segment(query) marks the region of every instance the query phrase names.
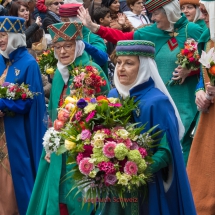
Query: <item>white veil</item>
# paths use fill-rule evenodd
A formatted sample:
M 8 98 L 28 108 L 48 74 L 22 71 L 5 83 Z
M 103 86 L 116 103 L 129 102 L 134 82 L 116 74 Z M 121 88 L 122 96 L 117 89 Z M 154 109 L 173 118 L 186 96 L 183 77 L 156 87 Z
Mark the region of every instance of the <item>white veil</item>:
M 185 130 L 178 111 L 174 102 L 171 97 L 162 80 L 158 72 L 157 66 L 154 60 L 148 57 L 145 57 L 139 56 L 140 64 L 138 74 L 136 79 L 133 84 L 132 84 L 128 86 L 122 85 L 119 81 L 117 74 L 117 66 L 116 66 L 114 74 L 114 82 L 117 89 L 120 95 L 124 98 L 130 95 L 129 90 L 136 86 L 141 84 L 149 80 L 150 76 L 152 78 L 155 84 L 156 89 L 157 88 L 167 96 L 175 111 L 175 115 L 176 115 L 178 121 L 179 131 L 179 139 L 181 140 L 184 135 Z

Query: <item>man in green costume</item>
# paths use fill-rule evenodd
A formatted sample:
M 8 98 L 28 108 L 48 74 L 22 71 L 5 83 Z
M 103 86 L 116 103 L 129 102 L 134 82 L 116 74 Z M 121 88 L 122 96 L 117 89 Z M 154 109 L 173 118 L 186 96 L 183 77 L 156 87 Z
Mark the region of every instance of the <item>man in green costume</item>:
M 152 19 L 155 23 L 140 29 L 134 32 L 124 33 L 118 30 L 104 27 L 96 24 L 91 21 L 87 11 L 82 6 L 79 10 L 79 17 L 84 25 L 88 27 L 91 31 L 96 33 L 106 40 L 115 44 L 120 40 L 147 40 L 155 43 L 156 54 L 155 59 L 160 76 L 165 84 L 171 79 L 176 80 L 181 80 L 180 84 L 169 86 L 167 88 L 177 107 L 185 129 L 185 133 L 184 138 L 180 141 L 183 149 L 184 162 L 187 163 L 190 148 L 192 141 L 190 134 L 192 131 L 192 123 L 197 113 L 197 109 L 195 103 L 195 90 L 198 80 L 198 73 L 200 72 L 186 70 L 176 64 L 177 57 L 176 56 L 184 46 L 185 39 L 192 38 L 198 40 L 202 33 L 202 28 L 196 24 L 188 21 L 184 15 L 180 13 L 180 6 L 178 0 L 163 0 L 159 1 L 155 0 L 148 0 L 145 5 L 148 11 L 152 13 Z
M 62 209 L 68 212 L 66 214 L 74 215 L 83 214 L 90 214 L 87 203 L 82 210 L 82 199 L 81 193 L 74 198 L 76 190 L 69 194 L 70 189 L 72 188 L 73 182 L 67 173 L 72 170 L 72 165 L 66 165 L 66 154 L 58 156 L 56 154 L 46 155 L 44 150 L 41 157 L 38 173 L 27 213 L 27 215 L 45 215 L 43 214 L 57 215 L 64 214 L 61 209 Z M 74 66 L 85 66 L 90 65 L 96 67 L 100 73 L 100 74 L 108 84 L 101 89 L 103 94 L 107 94 L 110 89 L 106 75 L 104 73 L 98 65 L 90 61 L 88 56 L 84 50 L 84 44 L 82 40 L 82 23 L 73 22 L 75 23 L 66 22 L 64 23 L 59 23 L 49 26 L 49 31 L 52 38 L 56 58 L 58 59 L 57 68 L 53 79 L 51 93 L 49 107 L 50 117 L 53 123 L 57 116 L 57 108 L 62 105 L 64 97 L 70 93 L 70 86 L 72 82 L 72 78 L 70 75 L 69 70 Z M 67 180 L 61 181 L 62 177 L 66 175 Z

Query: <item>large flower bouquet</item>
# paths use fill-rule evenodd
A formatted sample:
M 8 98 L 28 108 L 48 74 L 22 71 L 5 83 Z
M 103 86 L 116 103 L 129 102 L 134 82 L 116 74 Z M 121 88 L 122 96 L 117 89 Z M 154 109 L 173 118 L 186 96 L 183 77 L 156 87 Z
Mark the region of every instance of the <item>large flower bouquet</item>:
M 177 59 L 176 64 L 180 65 L 181 67 L 191 71 L 196 70 L 200 67 L 199 59 L 200 57 L 198 53 L 197 44 L 197 43 L 194 39 L 190 38 L 186 40 L 184 44 L 184 48 L 177 54 Z M 180 84 L 180 80 L 178 80 L 176 81 L 171 79 L 167 84 L 168 86 Z
M 153 128 L 143 134 L 144 125 L 137 127 L 137 124 L 131 124 L 132 111 L 138 107 L 134 100 L 129 98 L 124 100 L 120 100 L 115 98 L 108 98 L 101 96 L 94 98 L 85 98 L 77 99 L 75 96 L 66 98 L 64 104 L 58 113 L 58 119 L 55 120 L 54 125 L 55 134 L 57 133 L 57 138 L 52 135 L 53 128 L 50 128 L 45 135 L 43 144 L 47 152 L 56 152 L 58 155 L 68 151 L 68 164 L 76 164 L 71 171 L 75 184 L 71 190 L 78 188 L 79 192 L 84 193 L 85 198 L 94 199 L 97 197 L 106 197 L 110 193 L 117 195 L 122 198 L 126 192 L 130 192 L 137 191 L 140 186 L 146 185 L 148 180 L 150 180 L 150 164 L 153 162 L 151 156 L 152 154 L 151 149 L 154 144 L 156 136 L 160 134 L 160 131 L 150 136 Z
M 39 65 L 41 73 L 46 75 L 49 74 L 54 74 L 54 72 L 56 69 L 58 60 L 55 58 L 54 53 L 54 49 L 52 48 L 50 49 L 49 49 L 45 51 L 39 56 L 37 57 L 37 61 Z

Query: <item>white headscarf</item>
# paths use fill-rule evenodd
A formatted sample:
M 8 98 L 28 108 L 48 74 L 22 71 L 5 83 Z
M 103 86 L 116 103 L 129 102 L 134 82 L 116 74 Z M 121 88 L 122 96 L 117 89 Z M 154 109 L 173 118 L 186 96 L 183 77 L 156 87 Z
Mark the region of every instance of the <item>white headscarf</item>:
M 9 54 L 16 50 L 17 48 L 22 47 L 26 47 L 26 38 L 25 34 L 17 33 L 7 32 L 8 36 L 8 42 L 7 47 L 5 51 L 1 51 L 0 49 L 0 55 L 1 53 L 4 57 L 9 59 Z
M 58 59 L 57 67 L 62 76 L 63 79 L 65 84 L 67 84 L 69 79 L 70 73 L 69 75 L 69 71 L 67 67 L 67 66 L 73 63 L 77 57 L 81 56 L 83 54 L 85 46 L 82 40 L 75 40 L 76 44 L 74 58 L 69 64 L 65 65 L 62 64 L 59 60 L 57 55 L 55 51 L 54 52 L 55 58 Z
M 198 5 L 196 5 L 196 13 L 193 21 L 194 23 L 200 19 L 201 19 L 201 15 L 202 15 Z
M 154 60 L 148 57 L 145 57 L 139 56 L 140 63 L 138 72 L 137 77 L 133 84 L 132 84 L 128 86 L 122 85 L 119 81 L 117 74 L 117 66 L 116 66 L 114 74 L 114 82 L 117 89 L 120 95 L 124 98 L 128 96 L 130 96 L 130 94 L 129 90 L 136 86 L 148 81 L 150 77 L 152 78 L 155 84 L 155 88 L 157 88 L 167 96 L 175 111 L 175 115 L 176 115 L 178 121 L 179 131 L 179 139 L 182 139 L 184 135 L 185 130 L 178 111 L 174 102 L 171 97 L 162 80 L 158 72 L 157 66 Z
M 170 28 L 166 30 L 164 30 L 170 32 L 174 30 L 174 24 L 181 18 L 181 14 L 180 5 L 178 0 L 173 0 L 173 1 L 163 6 L 164 11 L 165 10 L 167 17 L 167 18 L 170 23 Z
M 213 42 L 215 42 L 215 1 L 200 1 L 201 4 L 205 4 L 204 5 L 209 15 L 209 23 L 210 33 L 210 37 Z

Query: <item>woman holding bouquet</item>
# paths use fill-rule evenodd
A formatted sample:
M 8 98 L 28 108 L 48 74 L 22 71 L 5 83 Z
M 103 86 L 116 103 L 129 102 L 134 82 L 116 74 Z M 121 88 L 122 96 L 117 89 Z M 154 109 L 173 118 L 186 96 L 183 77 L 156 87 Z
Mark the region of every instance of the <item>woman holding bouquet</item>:
M 156 51 L 155 59 L 159 73 L 165 85 L 170 81 L 174 84 L 166 86 L 176 105 L 185 128 L 185 134 L 181 142 L 185 164 L 187 161 L 192 140 L 189 134 L 193 131 L 192 123 L 197 113 L 194 94 L 198 79 L 199 70 L 193 71 L 186 69 L 181 66 L 176 64 L 177 59 L 177 55 L 184 46 L 185 41 L 189 38 L 193 38 L 196 42 L 202 34 L 202 28 L 198 25 L 188 21 L 186 17 L 181 14 L 179 2 L 178 0 L 166 0 L 160 1 L 154 0 L 150 0 L 145 3 L 145 6 L 148 12 L 152 13 L 152 19 L 155 23 L 149 26 L 141 28 L 134 32 L 124 33 L 116 29 L 108 28 L 93 23 L 83 7 L 79 8 L 79 17 L 84 25 L 90 29 L 91 31 L 96 33 L 106 40 L 116 44 L 117 41 L 122 40 L 147 40 L 155 43 Z
M 91 211 L 84 207 L 82 211 L 82 203 L 80 194 L 73 198 L 77 190 L 69 194 L 73 182 L 70 180 L 66 180 L 62 182 L 61 178 L 66 175 L 72 170 L 73 166 L 69 165 L 66 165 L 66 161 L 67 157 L 66 153 L 58 156 L 52 152 L 51 156 L 43 151 L 42 157 L 41 157 L 39 169 L 34 189 L 27 213 L 29 215 L 35 215 L 52 214 L 56 215 L 73 214 L 90 214 Z M 63 104 L 65 96 L 70 94 L 70 88 L 73 82 L 73 78 L 70 73 L 74 67 L 87 66 L 87 65 L 96 67 L 100 72 L 100 76 L 103 77 L 107 84 L 101 88 L 101 94 L 107 94 L 110 89 L 107 78 L 99 66 L 93 62 L 91 62 L 87 54 L 84 50 L 85 46 L 82 40 L 82 24 L 77 22 L 72 23 L 68 22 L 54 24 L 49 26 L 49 32 L 51 36 L 54 47 L 55 56 L 58 60 L 57 67 L 52 83 L 52 86 L 49 105 L 49 111 L 51 120 L 54 122 L 57 117 L 57 108 Z M 58 121 L 58 122 L 54 124 L 55 128 L 62 127 L 62 123 Z
M 189 178 L 196 208 L 198 215 L 214 214 L 215 208 L 215 195 L 214 191 L 215 183 L 215 173 L 213 163 L 214 165 L 215 139 L 214 127 L 215 117 L 215 108 L 214 104 L 215 88 L 214 84 L 210 83 L 210 80 L 206 68 L 202 67 L 200 76 L 200 80 L 197 87 L 196 94 L 196 103 L 200 110 L 202 110 L 199 121 L 198 125 L 191 149 L 190 155 L 187 168 Z M 215 1 L 200 1 L 200 9 L 203 15 L 203 17 L 209 29 L 205 30 L 200 39 L 199 40 L 199 47 L 200 51 L 204 50 L 208 53 L 211 48 L 215 47 Z M 212 73 L 214 69 L 213 65 L 210 72 Z M 202 66 L 204 63 L 203 59 L 201 59 Z M 210 63 L 206 58 L 205 62 Z
M 11 87 L 9 98 L 1 96 L 0 103 L 0 187 L 0 215 L 26 215 L 27 209 L 34 183 L 42 150 L 42 138 L 45 132 L 46 128 L 43 120 L 46 113 L 45 102 L 41 77 L 38 65 L 34 58 L 29 54 L 26 48 L 26 40 L 23 27 L 25 20 L 21 18 L 8 16 L 10 17 L 1 16 L 0 21 L 1 25 L 0 30 L 0 86 L 8 86 L 11 84 L 17 84 L 21 85 L 23 83 L 29 85 L 30 92 L 31 91 L 39 94 L 30 99 L 27 94 L 22 94 L 22 99 L 20 98 L 15 100 L 11 99 L 15 93 Z M 13 116 L 9 115 L 9 112 L 13 112 Z
M 160 77 L 154 60 L 155 50 L 153 42 L 137 40 L 138 41 L 118 41 L 116 49 L 117 63 L 114 75 L 114 81 L 117 89 L 110 90 L 109 97 L 134 97 L 136 102 L 138 102 L 138 107 L 133 113 L 133 119 L 140 126 L 147 123 L 144 132 L 156 125 L 159 125 L 153 132 L 161 130 L 160 141 L 158 147 L 154 148 L 154 154 L 152 157 L 154 161 L 150 168 L 153 175 L 151 182 L 148 183 L 148 193 L 144 203 L 142 197 L 138 197 L 138 204 L 135 209 L 135 203 L 128 203 L 125 209 L 122 208 L 120 202 L 114 202 L 106 203 L 105 207 L 101 213 L 105 215 L 113 214 L 122 215 L 126 214 L 145 215 L 194 215 L 196 214 L 191 192 L 184 165 L 182 156 L 180 143 L 179 139 L 183 138 L 184 128 L 180 118 L 179 114 L 175 105 Z M 145 191 L 138 190 L 139 196 Z

